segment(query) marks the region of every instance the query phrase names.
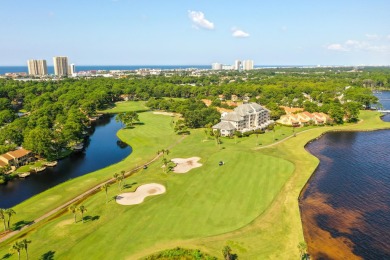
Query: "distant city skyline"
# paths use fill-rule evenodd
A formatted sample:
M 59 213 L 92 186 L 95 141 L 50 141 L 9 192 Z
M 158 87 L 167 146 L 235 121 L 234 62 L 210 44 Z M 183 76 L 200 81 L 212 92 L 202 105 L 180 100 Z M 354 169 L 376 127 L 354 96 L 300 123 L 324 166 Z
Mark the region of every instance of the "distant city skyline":
M 81 65 L 205 65 L 217 62 L 229 64 L 236 60 L 254 60 L 256 65 L 390 65 L 390 17 L 388 13 L 390 2 L 386 0 L 343 0 L 315 1 L 303 0 L 281 1 L 263 1 L 249 0 L 242 2 L 221 0 L 205 1 L 156 1 L 106 0 L 97 2 L 89 0 L 81 1 L 28 1 L 17 0 L 0 2 L 1 27 L 3 39 L 0 43 L 0 66 L 24 66 L 27 60 L 47 60 L 48 67 L 53 65 L 51 57 L 58 56 L 69 56 L 74 64 Z

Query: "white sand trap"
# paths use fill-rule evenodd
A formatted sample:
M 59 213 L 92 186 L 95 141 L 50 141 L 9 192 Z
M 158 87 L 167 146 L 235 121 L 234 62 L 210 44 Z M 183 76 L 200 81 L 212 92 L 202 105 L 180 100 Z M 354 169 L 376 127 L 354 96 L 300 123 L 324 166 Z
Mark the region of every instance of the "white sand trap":
M 176 113 L 166 112 L 155 112 L 157 111 L 153 112 L 153 114 L 164 115 L 170 116 L 174 116 L 175 114 Z
M 186 173 L 192 169 L 195 168 L 203 166 L 201 165 L 203 164 L 197 162 L 202 158 L 198 157 L 191 157 L 191 158 L 184 159 L 186 158 L 175 158 L 171 160 L 171 161 L 175 163 L 176 165 L 173 170 L 173 172 L 178 173 Z
M 158 195 L 166 192 L 166 188 L 163 185 L 155 183 L 151 183 L 149 184 L 145 184 L 138 187 L 135 192 L 123 193 L 116 196 L 116 201 L 118 204 L 125 205 L 133 205 L 142 203 L 146 197 L 151 196 Z

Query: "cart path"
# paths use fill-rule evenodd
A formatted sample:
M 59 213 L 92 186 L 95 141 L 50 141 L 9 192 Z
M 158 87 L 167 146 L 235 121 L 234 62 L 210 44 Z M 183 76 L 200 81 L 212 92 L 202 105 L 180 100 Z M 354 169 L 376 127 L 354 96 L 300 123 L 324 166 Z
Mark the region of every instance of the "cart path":
M 43 220 L 55 214 L 81 199 L 85 198 L 97 191 L 99 191 L 104 184 L 114 183 L 117 180 L 114 178 L 112 178 L 99 184 L 81 194 L 67 202 L 61 205 L 45 214 L 26 225 L 21 228 L 21 229 L 10 232 L 0 238 L 0 243 L 1 243 L 12 237 L 16 235 L 22 231 Z M 136 167 L 129 171 L 125 173 L 125 177 L 128 177 L 144 167 L 144 165 L 148 165 L 154 162 L 159 158 L 160 158 L 163 153 L 160 153 L 151 160 L 141 165 Z M 171 149 L 183 141 L 187 136 L 183 135 L 180 139 L 168 147 L 167 150 Z

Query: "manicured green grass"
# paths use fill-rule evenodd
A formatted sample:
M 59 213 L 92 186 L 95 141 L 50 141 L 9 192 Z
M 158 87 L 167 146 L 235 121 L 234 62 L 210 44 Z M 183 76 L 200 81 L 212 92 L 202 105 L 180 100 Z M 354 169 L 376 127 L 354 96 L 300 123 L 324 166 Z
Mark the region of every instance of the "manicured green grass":
M 22 166 L 22 167 L 17 168 L 15 172 L 17 173 L 21 173 L 28 172 L 33 168 L 38 167 L 42 167 L 43 163 L 42 161 L 36 161 L 36 162 Z
M 130 111 L 134 111 L 141 112 L 149 110 L 149 108 L 145 105 L 145 101 L 120 101 L 122 102 L 117 102 L 115 103 L 115 107 L 108 109 L 104 111 L 100 111 L 100 112 L 109 113 L 120 113 Z
M 181 138 L 174 134 L 173 128 L 171 122 L 171 118 L 166 116 L 156 115 L 149 113 L 141 113 L 139 117 L 141 121 L 145 125 L 138 125 L 132 129 L 119 130 L 118 136 L 124 141 L 128 143 L 132 146 L 133 151 L 131 155 L 120 162 L 116 164 L 97 171 L 63 183 L 55 187 L 37 195 L 29 199 L 14 207 L 16 214 L 13 221 L 32 220 L 57 207 L 68 201 L 77 195 L 112 177 L 115 172 L 119 172 L 123 170 L 130 170 L 154 158 L 158 149 L 166 148 Z
M 48 251 L 55 252 L 55 259 L 136 259 L 169 248 L 179 246 L 189 248 L 198 248 L 211 255 L 220 256 L 222 247 L 228 244 L 241 259 L 298 259 L 297 245 L 303 238 L 298 203 L 298 197 L 303 187 L 318 164 L 318 160 L 304 149 L 304 144 L 329 130 L 365 130 L 390 127 L 379 119 L 375 112 L 362 112 L 363 123 L 352 125 L 311 129 L 276 145 L 262 148 L 274 140 L 273 131 L 259 136 L 262 146 L 256 145 L 256 136 L 236 140 L 223 138 L 219 148 L 214 140 L 207 140 L 203 130 L 196 130 L 171 150 L 168 158 L 197 156 L 201 157 L 202 167 L 194 169 L 186 174 L 163 173 L 160 160 L 126 180 L 130 186 L 129 191 L 144 183 L 157 182 L 167 186 L 167 193 L 147 198 L 143 204 L 132 206 L 117 205 L 113 200 L 106 204 L 104 192 L 100 192 L 82 202 L 89 209 L 85 215 L 96 220 L 73 224 L 71 213 L 60 214 L 55 218 L 39 225 L 27 233 L 26 238 L 33 240 L 29 250 L 33 259 L 38 258 Z M 174 135 L 171 128 L 171 117 L 142 112 L 141 117 L 145 125 L 119 132 L 120 137 L 137 149 L 125 161 L 118 164 L 74 180 L 35 197 L 17 206 L 18 218 L 32 217 L 43 214 L 35 209 L 26 209 L 32 207 L 46 210 L 55 204 L 50 200 L 63 201 L 67 191 L 72 195 L 98 181 L 111 176 L 113 172 L 131 164 L 145 160 L 147 156 L 153 156 L 158 149 L 164 148 L 180 138 Z M 280 139 L 292 134 L 292 129 L 282 127 L 275 132 L 275 138 Z M 0 247 L 0 257 L 6 254 L 13 239 Z M 110 197 L 116 196 L 119 192 L 117 185 L 112 185 L 109 190 Z M 217 166 L 220 160 L 225 162 L 225 166 Z
M 239 228 L 246 225 L 263 212 L 281 188 L 286 179 L 290 176 L 293 170 L 293 165 L 286 161 L 267 156 L 260 156 L 252 152 L 238 152 L 228 149 L 220 151 L 213 148 L 216 152 L 203 161 L 204 167 L 193 170 L 190 174 L 176 175 L 171 173 L 167 175 L 163 173 L 160 167 L 161 163 L 156 164 L 125 182 L 141 184 L 141 183 L 158 182 L 167 186 L 167 194 L 148 198 L 145 203 L 135 206 L 121 206 L 112 201 L 105 205 L 105 196 L 103 192 L 99 193 L 84 202 L 89 211 L 87 215 L 92 216 L 99 216 L 98 220 L 85 223 L 71 224 L 72 214 L 66 214 L 51 222 L 28 237 L 35 241 L 45 241 L 36 246 L 35 253 L 37 257 L 49 249 L 58 252 L 58 257 L 65 259 L 84 259 L 88 258 L 99 259 L 109 257 L 113 259 L 123 259 L 141 250 L 151 247 L 157 242 L 163 242 L 180 239 L 187 239 L 225 233 Z M 260 162 L 259 164 L 249 163 L 233 164 L 235 160 L 247 160 Z M 110 188 L 110 196 L 115 196 L 119 191 L 115 185 Z M 67 231 L 66 236 L 57 230 L 60 225 L 65 225 L 62 229 Z M 226 165 L 219 167 L 217 162 L 222 158 L 226 161 Z

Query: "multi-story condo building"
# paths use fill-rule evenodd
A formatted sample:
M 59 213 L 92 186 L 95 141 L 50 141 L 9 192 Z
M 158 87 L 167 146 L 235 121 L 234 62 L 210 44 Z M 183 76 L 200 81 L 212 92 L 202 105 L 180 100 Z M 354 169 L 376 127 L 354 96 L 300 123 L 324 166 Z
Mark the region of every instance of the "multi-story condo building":
M 244 70 L 253 70 L 254 68 L 254 61 L 252 60 L 246 60 L 242 62 L 243 71 Z
M 242 64 L 240 60 L 235 60 L 235 62 L 234 69 L 237 70 L 241 70 L 241 64 Z
M 212 66 L 212 70 L 222 70 L 222 64 L 220 63 L 213 63 Z
M 61 57 L 53 57 L 53 62 L 55 75 L 58 76 L 66 76 L 69 74 L 68 71 L 68 59 L 67 57 L 63 57 L 59 56 Z
M 221 122 L 213 126 L 213 130 L 219 130 L 222 136 L 232 136 L 236 130 L 242 133 L 250 131 L 267 128 L 271 124 L 275 121 L 270 119 L 270 111 L 267 109 L 256 103 L 247 103 L 239 106 L 235 108 L 233 112 L 227 113 L 222 114 L 221 118 Z
M 28 60 L 27 63 L 28 67 L 28 71 L 29 75 L 38 76 L 48 75 L 47 74 L 47 65 L 46 60 Z
M 76 76 L 76 69 L 75 64 L 72 63 L 72 65 L 71 63 L 68 70 L 69 74 L 70 75 L 73 77 Z

